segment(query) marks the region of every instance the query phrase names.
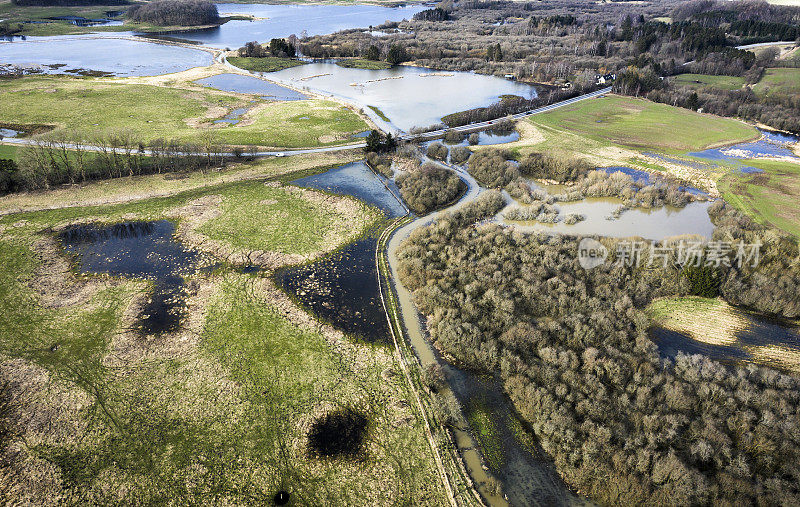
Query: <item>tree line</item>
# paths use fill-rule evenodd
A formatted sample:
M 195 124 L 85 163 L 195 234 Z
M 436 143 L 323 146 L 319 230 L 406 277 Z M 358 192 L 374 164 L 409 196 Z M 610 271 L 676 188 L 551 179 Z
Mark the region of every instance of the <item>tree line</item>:
M 128 17 L 135 22 L 164 26 L 198 26 L 215 24 L 219 23 L 220 19 L 216 5 L 208 0 L 154 0 L 147 3 L 134 5 L 128 9 Z
M 232 157 L 238 158 L 255 152 L 256 148 L 229 148 L 217 143 L 210 135 L 196 145 L 175 140 L 158 139 L 145 143 L 138 140 L 126 132 L 106 133 L 89 140 L 97 148 L 89 150 L 85 145 L 86 139 L 58 132 L 37 136 L 32 144 L 20 149 L 17 161 L 0 165 L 0 192 L 5 193 L 26 190 L 46 189 L 63 184 L 83 183 L 94 180 L 143 175 L 193 171 L 203 171 L 222 166 Z

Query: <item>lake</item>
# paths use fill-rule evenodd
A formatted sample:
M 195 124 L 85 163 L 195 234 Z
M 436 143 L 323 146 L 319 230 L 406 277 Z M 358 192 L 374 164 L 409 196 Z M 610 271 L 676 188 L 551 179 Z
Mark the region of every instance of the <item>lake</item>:
M 438 71 L 421 67 L 399 66 L 384 70 L 368 70 L 342 67 L 330 62 L 317 62 L 266 74 L 267 78 L 290 84 L 294 87 L 340 97 L 360 104 L 365 107 L 371 106 L 380 110 L 397 127 L 406 131 L 415 126 L 425 126 L 440 122 L 443 116 L 455 112 L 489 105 L 500 100 L 500 95 L 516 95 L 531 99 L 537 96 L 534 86 L 505 79 L 468 72 Z
M 242 15 L 253 16 L 255 20 L 234 20 L 217 27 L 204 30 L 195 30 L 188 32 L 172 32 L 168 35 L 199 41 L 206 45 L 222 49 L 227 48 L 236 49 L 251 41 L 268 42 L 273 38 L 283 38 L 293 34 L 300 37 L 304 34 L 310 36 L 328 34 L 343 30 L 381 25 L 387 21 L 399 21 L 412 18 L 414 14 L 429 7 L 421 5 L 401 7 L 386 7 L 371 5 L 279 5 L 253 4 L 221 3 L 216 5 L 221 16 Z
M 99 37 L 75 36 L 31 37 L 24 41 L 0 42 L 0 65 L 9 64 L 39 67 L 44 74 L 60 74 L 88 70 L 114 74 L 121 77 L 159 75 L 183 71 L 194 67 L 210 65 L 213 61 L 212 55 L 205 51 L 181 47 L 114 38 L 110 35 Z

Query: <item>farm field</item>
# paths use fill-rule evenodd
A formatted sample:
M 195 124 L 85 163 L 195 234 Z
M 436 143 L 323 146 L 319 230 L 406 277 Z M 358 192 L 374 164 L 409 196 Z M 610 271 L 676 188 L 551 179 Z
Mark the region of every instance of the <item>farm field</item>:
M 672 83 L 676 86 L 687 86 L 691 88 L 701 89 L 707 87 L 725 90 L 734 90 L 741 89 L 745 82 L 743 78 L 734 76 L 721 76 L 698 74 L 680 74 L 671 78 Z
M 758 83 L 753 86 L 753 90 L 761 94 L 770 95 L 774 94 L 789 95 L 800 93 L 800 69 L 794 68 L 770 68 L 765 70 L 764 75 Z
M 758 138 L 756 129 L 736 120 L 700 114 L 684 109 L 628 97 L 610 95 L 605 97 L 583 101 L 536 116 L 528 120 L 535 125 L 578 134 L 603 143 L 613 144 L 635 149 L 674 152 L 696 151 L 708 148 Z
M 732 172 L 724 176 L 720 182 L 720 189 L 725 200 L 752 216 L 758 221 L 781 229 L 800 238 L 800 203 L 797 198 L 800 193 L 800 164 L 788 162 L 752 159 L 742 162 L 748 165 L 763 170 L 763 173 L 747 174 Z
M 211 136 L 216 143 L 294 148 L 341 144 L 346 142 L 351 134 L 365 130 L 368 126 L 354 112 L 330 101 L 310 100 L 287 102 L 269 102 L 249 96 L 206 89 L 198 86 L 183 88 L 133 84 L 103 80 L 43 76 L 11 80 L 0 83 L 0 91 L 7 99 L 0 102 L 0 121 L 15 124 L 50 124 L 90 141 L 97 136 L 121 132 L 138 142 L 148 142 L 158 138 L 199 143 Z M 236 109 L 242 112 L 239 124 L 215 123 Z

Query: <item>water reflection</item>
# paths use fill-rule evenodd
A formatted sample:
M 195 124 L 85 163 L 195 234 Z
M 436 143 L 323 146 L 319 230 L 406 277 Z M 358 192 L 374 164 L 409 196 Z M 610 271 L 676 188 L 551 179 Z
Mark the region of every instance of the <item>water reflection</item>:
M 629 237 L 639 237 L 652 240 L 662 240 L 669 237 L 688 234 L 692 234 L 710 238 L 714 228 L 707 211 L 710 202 L 692 202 L 681 208 L 666 206 L 654 209 L 636 208 L 625 211 L 618 219 L 609 219 L 613 212 L 623 204 L 623 200 L 616 198 L 588 198 L 575 202 L 559 202 L 555 204 L 561 215 L 574 214 L 585 215 L 585 220 L 571 225 L 561 221 L 554 223 L 529 222 L 513 223 L 513 227 L 522 231 L 533 232 L 544 231 L 576 235 L 595 235 L 620 238 Z
M 300 89 L 307 89 L 344 98 L 368 106 L 376 107 L 386 115 L 396 127 L 406 131 L 415 126 L 425 126 L 440 122 L 441 118 L 450 113 L 485 106 L 500 100 L 501 95 L 514 95 L 530 98 L 536 97 L 535 87 L 523 83 L 467 72 L 437 71 L 421 67 L 399 66 L 382 70 L 369 70 L 341 67 L 331 62 L 319 62 L 291 68 L 269 74 L 269 78 L 288 83 Z
M 176 226 L 171 222 L 162 220 L 153 222 L 128 222 L 110 225 L 89 224 L 72 226 L 64 230 L 59 237 L 65 250 L 76 256 L 79 270 L 84 273 L 101 274 L 144 279 L 154 282 L 150 297 L 143 309 L 139 326 L 144 333 L 153 334 L 177 329 L 184 312 L 185 289 L 183 275 L 190 273 L 198 266 L 199 256 L 196 252 L 186 249 L 172 237 Z

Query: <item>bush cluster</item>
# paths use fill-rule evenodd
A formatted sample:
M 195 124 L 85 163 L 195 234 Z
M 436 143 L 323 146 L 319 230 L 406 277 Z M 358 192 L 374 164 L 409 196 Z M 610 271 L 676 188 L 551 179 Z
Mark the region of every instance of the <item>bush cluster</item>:
M 448 204 L 453 201 L 464 192 L 466 186 L 456 174 L 435 164 L 429 162 L 424 164 L 416 170 L 399 175 L 396 181 L 402 196 L 411 209 L 420 214 L 427 213 Z
M 465 220 L 454 214 L 412 234 L 400 247 L 400 277 L 413 292 L 437 347 L 466 367 L 500 374 L 507 394 L 530 425 L 566 482 L 601 504 L 710 505 L 797 504 L 800 500 L 800 379 L 752 365 L 727 367 L 702 356 L 679 355 L 674 361 L 660 359 L 655 345 L 647 336 L 649 322 L 642 310 L 654 297 L 690 294 L 696 287 L 677 266 L 638 269 L 609 263 L 587 272 L 577 262 L 578 239 L 559 236 L 519 234 L 495 225 L 469 226 L 475 220 Z M 714 237 L 759 238 L 777 252 L 766 254 L 758 268 L 719 270 L 720 294 L 732 302 L 751 303 L 756 292 L 768 295 L 761 309 L 781 308 L 784 316 L 797 315 L 800 274 L 797 244 L 750 224 L 737 228 L 743 219 L 723 207 L 714 211 L 719 226 Z M 603 240 L 613 253 L 616 239 Z

